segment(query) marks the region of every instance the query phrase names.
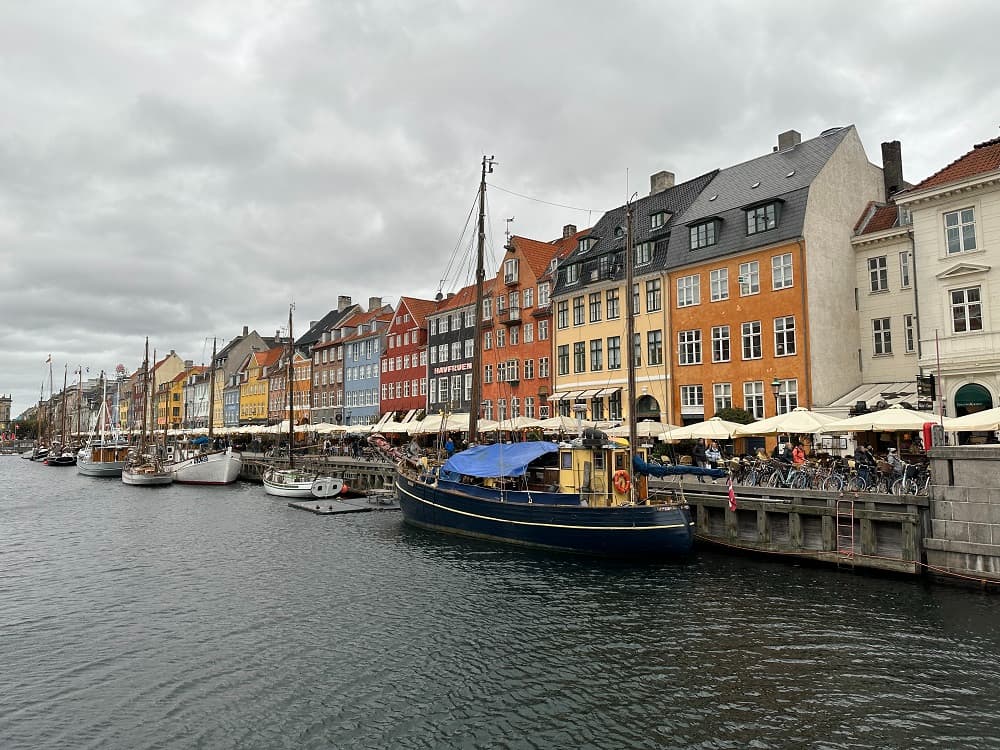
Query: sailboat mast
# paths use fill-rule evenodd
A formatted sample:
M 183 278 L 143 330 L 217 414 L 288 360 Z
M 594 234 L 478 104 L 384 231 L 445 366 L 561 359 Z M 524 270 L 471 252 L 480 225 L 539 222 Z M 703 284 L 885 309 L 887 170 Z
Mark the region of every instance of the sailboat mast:
M 67 419 L 66 409 L 67 403 L 66 403 L 68 383 L 68 363 L 64 367 L 64 384 L 61 395 L 61 411 L 60 434 L 60 443 L 64 449 L 67 443 L 66 437 Z
M 52 434 L 54 426 L 54 411 L 53 396 L 54 392 L 53 381 L 53 374 L 51 360 L 51 356 L 50 354 L 49 365 L 50 397 L 48 403 L 47 442 L 51 447 L 53 436 Z
M 140 448 L 140 453 L 145 450 L 146 438 L 146 413 L 148 402 L 149 372 L 148 363 L 148 336 L 145 343 L 144 359 L 142 371 L 142 407 L 140 425 L 140 438 L 139 442 Z
M 215 395 L 215 380 L 216 376 L 215 367 L 216 369 L 215 361 L 217 352 L 216 345 L 216 340 L 213 336 L 213 347 L 212 356 L 210 364 L 210 383 L 209 406 L 208 437 L 211 445 L 214 431 L 214 417 Z
M 286 388 L 288 399 L 288 444 L 289 468 L 294 467 L 293 446 L 294 433 L 293 418 L 293 359 L 294 353 L 292 317 L 292 312 L 294 308 L 294 302 L 289 306 L 288 331 L 288 359 L 286 367 Z
M 155 433 L 156 381 L 155 370 L 157 358 L 156 350 L 154 348 L 153 363 L 152 369 L 149 372 L 149 393 L 148 398 L 149 420 L 148 428 L 150 441 L 155 450 Z M 144 417 L 146 413 L 146 409 L 144 407 Z
M 77 413 L 77 427 L 76 434 L 81 437 L 82 434 L 82 398 L 83 394 L 82 385 L 82 379 L 83 369 L 81 364 L 78 370 L 78 375 L 79 379 L 78 384 Z
M 476 290 L 474 318 L 471 400 L 469 406 L 469 442 L 475 442 L 477 437 L 478 418 L 482 395 L 482 334 L 481 330 L 483 311 L 483 303 L 485 274 L 484 261 L 485 231 L 485 211 L 486 173 L 493 173 L 494 155 L 488 157 L 484 155 L 482 161 L 481 180 L 479 194 L 478 238 L 477 247 Z
M 634 324 L 635 304 L 633 289 L 633 200 L 635 193 L 626 204 L 626 236 L 624 264 L 625 268 L 626 326 L 627 413 L 628 429 L 628 471 L 631 473 L 633 467 L 632 462 L 634 456 L 637 437 L 635 408 L 637 401 L 636 397 Z M 633 482 L 630 489 L 630 494 L 635 492 L 635 483 Z

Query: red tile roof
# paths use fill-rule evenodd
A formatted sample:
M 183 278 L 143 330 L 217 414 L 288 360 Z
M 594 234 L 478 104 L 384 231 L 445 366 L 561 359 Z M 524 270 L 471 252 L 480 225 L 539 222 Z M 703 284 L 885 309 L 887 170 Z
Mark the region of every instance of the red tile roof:
M 426 316 L 434 312 L 437 305 L 436 301 L 404 296 L 400 298 L 400 307 L 405 305 L 413 320 L 419 327 L 424 327 L 426 320 Z
M 855 227 L 855 232 L 858 236 L 887 230 L 896 226 L 898 219 L 898 207 L 894 204 L 878 204 L 870 201 Z
M 1000 169 L 1000 138 L 997 138 L 975 145 L 974 149 L 915 186 L 912 190 L 916 191 L 962 181 L 975 176 L 992 172 Z
M 472 284 L 461 289 L 449 298 L 445 298 L 438 302 L 435 310 L 430 314 L 438 314 L 444 312 L 461 308 L 475 303 L 476 295 L 476 285 Z M 484 280 L 483 291 L 484 298 L 488 296 L 492 293 L 496 277 Z

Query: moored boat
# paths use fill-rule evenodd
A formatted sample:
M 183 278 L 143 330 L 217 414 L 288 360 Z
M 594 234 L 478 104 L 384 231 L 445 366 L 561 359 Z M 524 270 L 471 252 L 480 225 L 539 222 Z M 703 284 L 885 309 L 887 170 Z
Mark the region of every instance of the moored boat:
M 299 498 L 319 497 L 324 498 L 334 497 L 340 494 L 346 486 L 340 478 L 318 475 L 315 471 L 298 468 L 282 469 L 271 468 L 265 471 L 262 477 L 265 492 L 270 495 L 282 497 Z
M 153 441 L 147 441 L 147 410 L 149 402 L 149 395 L 155 388 L 155 374 L 150 372 L 147 339 L 143 367 L 143 377 L 144 381 L 141 426 L 139 444 L 134 450 L 130 451 L 121 473 L 122 483 L 134 486 L 159 486 L 173 484 L 173 475 L 165 466 Z
M 121 434 L 107 402 L 107 384 L 103 372 L 101 373 L 102 397 L 95 429 L 91 434 L 86 445 L 78 451 L 76 466 L 79 474 L 94 477 L 117 477 L 121 475 L 128 457 L 130 446 Z M 116 393 L 116 403 L 120 396 Z
M 216 451 L 204 452 L 198 449 L 186 450 L 175 446 L 175 460 L 167 465 L 175 482 L 190 484 L 213 485 L 229 484 L 236 481 L 242 468 L 241 454 L 235 451 L 231 447 Z

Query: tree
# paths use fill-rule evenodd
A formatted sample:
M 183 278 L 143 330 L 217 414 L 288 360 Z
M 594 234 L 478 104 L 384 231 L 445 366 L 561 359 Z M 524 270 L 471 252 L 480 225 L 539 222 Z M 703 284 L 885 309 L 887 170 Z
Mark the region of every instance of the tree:
M 755 417 L 749 412 L 743 409 L 733 407 L 729 407 L 716 412 L 715 416 L 723 420 L 740 424 L 749 424 L 756 421 Z

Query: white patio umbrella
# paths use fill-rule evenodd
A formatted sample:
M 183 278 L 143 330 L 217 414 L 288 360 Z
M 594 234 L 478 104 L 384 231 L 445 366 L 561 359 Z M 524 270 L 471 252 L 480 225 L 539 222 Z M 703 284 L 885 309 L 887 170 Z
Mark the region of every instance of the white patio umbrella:
M 341 425 L 323 422 L 313 425 L 313 430 L 320 434 L 328 435 L 330 434 L 346 432 L 347 428 Z
M 405 423 L 392 421 L 377 426 L 374 431 L 385 434 L 407 434 L 409 425 Z
M 681 440 L 703 438 L 707 440 L 718 440 L 731 439 L 741 425 L 724 420 L 718 417 L 713 417 L 705 421 L 670 430 L 659 438 L 665 442 L 671 442 Z
M 351 425 L 346 428 L 346 434 L 356 435 L 359 434 L 368 434 L 372 432 L 373 425 L 365 424 L 363 425 Z
M 575 432 L 582 428 L 594 427 L 596 423 L 589 420 L 581 420 L 571 417 L 559 415 L 543 420 L 540 420 L 536 426 L 541 428 L 545 432 Z
M 982 411 L 946 420 L 945 430 L 954 432 L 963 431 L 993 431 L 1000 430 L 1000 407 Z
M 823 426 L 838 421 L 837 418 L 801 407 L 797 407 L 791 411 L 745 425 L 741 425 L 736 431 L 736 436 L 755 435 L 764 435 L 788 433 L 803 434 L 811 434 L 819 431 Z
M 538 426 L 540 423 L 538 420 L 523 416 L 505 419 L 499 422 L 492 422 L 492 427 L 479 427 L 484 431 L 491 431 L 495 430 L 504 431 L 518 431 Z
M 657 438 L 667 433 L 671 433 L 681 428 L 665 423 L 649 420 L 645 420 L 636 423 L 636 433 L 638 437 Z M 623 424 L 606 431 L 608 435 L 616 437 L 629 437 L 629 428 L 627 424 Z
M 940 419 L 937 415 L 908 409 L 899 405 L 893 405 L 888 408 L 829 423 L 820 428 L 819 432 L 829 433 L 844 432 L 861 432 L 874 430 L 883 431 L 894 431 L 917 430 L 921 429 L 924 423 L 931 422 L 937 423 Z M 946 418 L 944 422 L 945 429 L 950 429 L 951 420 Z

